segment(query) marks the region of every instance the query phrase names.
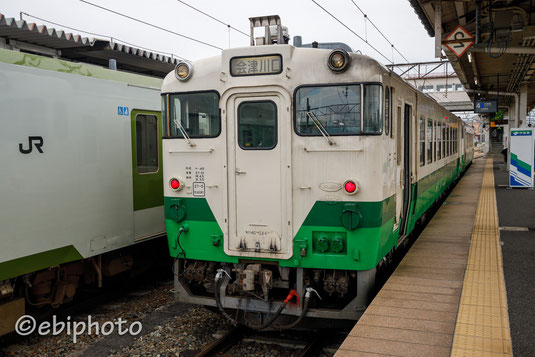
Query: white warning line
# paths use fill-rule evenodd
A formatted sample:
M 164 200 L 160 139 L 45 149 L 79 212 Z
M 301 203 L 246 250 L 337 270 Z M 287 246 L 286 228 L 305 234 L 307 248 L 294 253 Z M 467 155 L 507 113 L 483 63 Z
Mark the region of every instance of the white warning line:
M 499 227 L 499 230 L 502 231 L 514 231 L 518 232 L 529 231 L 529 228 L 527 227 L 512 227 L 502 226 L 504 227 Z

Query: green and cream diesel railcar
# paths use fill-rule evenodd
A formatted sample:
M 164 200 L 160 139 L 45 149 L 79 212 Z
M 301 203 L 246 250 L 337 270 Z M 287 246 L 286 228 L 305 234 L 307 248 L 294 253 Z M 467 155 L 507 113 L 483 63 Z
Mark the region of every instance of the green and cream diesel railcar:
M 220 56 L 177 65 L 175 72 L 167 75 L 162 86 L 164 136 L 163 141 L 165 221 L 170 252 L 176 259 L 177 290 L 180 301 L 260 313 L 278 313 L 323 318 L 356 319 L 367 304 L 378 267 L 387 262 L 393 252 L 414 228 L 417 221 L 472 161 L 472 135 L 465 133 L 463 122 L 370 57 L 344 51 L 294 47 L 279 40 L 274 44 L 223 50 Z M 302 305 L 288 303 L 296 294 L 308 301 Z
M 79 286 L 84 284 L 101 285 L 102 279 L 130 269 L 138 258 L 133 250 L 123 249 L 161 236 L 165 254 L 165 236 L 161 160 L 161 108 L 159 90 L 162 80 L 158 78 L 112 70 L 93 65 L 73 62 L 0 48 L 0 106 L 1 110 L 0 151 L 1 172 L 0 185 L 0 335 L 11 331 L 17 318 L 25 313 L 25 305 L 48 307 L 70 301 Z

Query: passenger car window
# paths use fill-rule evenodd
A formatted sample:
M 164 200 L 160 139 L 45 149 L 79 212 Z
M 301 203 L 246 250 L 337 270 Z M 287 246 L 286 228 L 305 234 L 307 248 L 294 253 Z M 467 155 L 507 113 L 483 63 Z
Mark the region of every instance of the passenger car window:
M 445 132 L 445 155 L 448 156 L 450 155 L 449 146 L 449 139 L 450 141 L 449 134 L 449 124 L 447 121 L 445 124 L 444 134 Z
M 425 119 L 422 117 L 419 122 L 420 130 L 419 140 L 420 144 L 419 150 L 420 150 L 419 156 L 420 166 L 424 166 L 425 164 Z
M 432 152 L 433 134 L 433 124 L 431 119 L 428 119 L 427 122 L 427 163 L 431 163 L 433 160 Z
M 150 173 L 158 171 L 158 121 L 156 115 L 138 114 L 135 119 L 136 121 L 135 127 L 136 133 L 136 167 L 138 173 Z
M 442 157 L 442 126 L 440 122 L 438 120 L 436 123 L 437 127 L 436 125 L 437 146 L 437 159 L 441 159 Z
M 245 150 L 266 150 L 273 149 L 277 144 L 277 108 L 274 102 L 268 101 L 258 101 L 256 102 L 244 102 L 239 105 L 238 110 L 238 143 L 240 147 Z

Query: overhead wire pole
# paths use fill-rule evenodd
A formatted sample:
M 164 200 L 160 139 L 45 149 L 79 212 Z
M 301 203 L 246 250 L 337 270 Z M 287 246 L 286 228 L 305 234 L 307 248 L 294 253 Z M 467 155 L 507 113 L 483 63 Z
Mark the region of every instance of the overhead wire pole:
M 155 25 L 150 23 L 116 11 L 107 8 L 90 2 L 85 0 L 79 0 L 84 3 L 125 18 L 138 22 L 143 24 L 175 35 L 207 46 L 221 50 L 223 50 L 222 48 L 217 46 L 189 36 L 181 34 L 177 32 Z
M 227 26 L 228 28 L 240 33 L 249 38 L 249 34 L 246 33 L 232 26 L 205 12 L 181 0 L 175 0 L 190 8 L 214 20 L 218 22 L 223 25 Z
M 311 1 L 334 19 L 351 32 L 375 51 L 393 65 L 394 64 L 393 60 L 391 60 L 386 56 L 382 53 L 369 42 L 350 28 L 344 23 L 335 16 L 314 0 L 311 0 Z M 370 22 L 381 34 L 394 49 L 399 53 L 399 52 L 380 30 L 373 24 L 370 19 Z M 409 62 L 404 56 L 400 53 L 401 56 L 408 62 Z M 424 86 L 426 80 L 424 78 Z M 362 12 L 362 10 L 358 9 Z
M 392 49 L 392 57 L 393 59 L 394 55 L 394 51 L 398 53 L 407 63 L 411 62 L 404 56 L 377 26 L 370 18 L 357 4 L 354 0 L 350 0 L 357 9 L 361 12 L 364 17 L 366 24 L 368 20 L 370 23 L 379 33 L 390 45 Z M 392 59 L 392 65 L 387 66 L 390 67 L 392 71 L 394 67 L 396 67 Z M 411 69 L 412 68 L 410 68 L 404 72 L 399 76 L 402 76 Z M 422 86 L 425 86 L 426 78 L 422 77 L 423 78 L 424 78 Z M 416 83 L 416 79 L 414 79 L 415 85 Z
M 406 61 L 409 68 L 400 75 L 401 76 L 408 72 L 415 67 L 415 64 L 411 63 L 394 45 L 385 35 L 375 24 L 361 8 L 356 4 L 354 0 L 350 0 L 356 8 L 361 12 L 364 17 L 365 25 L 365 39 L 358 35 L 341 21 L 316 2 L 315 0 L 312 0 L 316 5 L 326 12 L 332 17 L 349 30 L 365 43 L 372 48 L 384 58 L 391 63 L 388 67 L 393 71 L 394 67 L 400 67 L 400 65 L 394 63 L 394 50 Z M 392 49 L 392 60 L 390 60 L 368 42 L 367 29 L 366 25 L 368 21 L 381 35 L 390 45 Z M 423 83 L 422 86 L 425 86 L 426 81 L 429 74 L 434 71 L 441 66 L 447 62 L 441 62 L 441 63 L 423 76 L 418 79 L 423 79 Z M 417 87 L 417 79 L 415 78 L 411 81 L 414 81 L 414 86 Z M 451 101 L 446 95 L 446 99 L 451 102 Z M 446 67 L 446 74 L 447 74 L 447 65 Z M 446 79 L 448 76 L 446 75 Z
M 388 62 L 393 63 L 391 60 L 377 49 L 361 36 L 358 34 L 335 16 L 323 7 L 317 2 L 315 0 L 311 0 L 311 1 L 334 19 L 352 33 L 360 39 L 360 40 L 364 42 L 376 52 L 388 61 Z
M 354 0 L 350 0 L 354 5 L 363 15 L 365 19 L 365 20 L 369 21 L 372 26 L 376 29 L 387 42 L 391 45 L 392 49 L 396 51 L 405 61 L 409 62 L 409 61 L 394 45 L 375 24 L 363 10 L 356 4 Z
M 231 30 L 233 30 L 249 38 L 249 34 L 248 34 L 217 18 L 193 6 L 181 0 L 176 0 L 180 3 L 198 12 L 227 27 L 228 29 L 228 46 L 230 49 L 231 45 Z

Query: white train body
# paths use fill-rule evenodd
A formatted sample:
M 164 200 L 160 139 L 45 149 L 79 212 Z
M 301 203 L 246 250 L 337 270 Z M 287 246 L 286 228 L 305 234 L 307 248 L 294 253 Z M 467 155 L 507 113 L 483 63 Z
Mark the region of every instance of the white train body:
M 2 128 L 0 132 L 0 161 L 2 168 L 0 179 L 0 317 L 7 322 L 0 329 L 0 335 L 10 331 L 19 315 L 24 314 L 26 300 L 30 305 L 55 306 L 71 300 L 77 288 L 83 281 L 101 285 L 103 276 L 110 276 L 131 269 L 134 264 L 132 252 L 121 251 L 121 255 L 104 254 L 164 236 L 161 157 L 161 103 L 158 89 L 162 79 L 106 69 L 98 66 L 72 62 L 0 48 L 0 103 Z
M 82 257 L 88 257 L 132 244 L 136 241 L 164 231 L 162 206 L 137 211 L 133 209 L 134 191 L 132 174 L 131 114 L 118 115 L 118 107 L 127 108 L 129 112 L 141 109 L 149 113 L 160 113 L 160 103 L 157 91 L 124 82 L 0 62 L 0 73 L 3 90 L 0 100 L 2 111 L 2 123 L 0 160 L 3 164 L 3 172 L 0 183 L 0 192 L 3 208 L 0 214 L 0 225 L 2 229 L 2 245 L 5 249 L 0 249 L 0 263 L 46 251 L 72 245 Z M 32 152 L 25 154 L 19 149 L 28 150 L 30 137 L 42 137 L 41 153 L 35 145 L 39 140 L 32 141 Z M 20 58 L 55 62 L 59 61 L 20 53 Z M 130 75 L 136 84 L 142 76 Z M 158 87 L 159 80 L 155 79 L 150 84 Z M 92 66 L 84 65 L 90 72 Z M 1 50 L 8 56 L 9 50 Z M 104 72 L 114 72 L 97 68 Z
M 210 296 L 213 267 L 201 262 L 212 262 L 233 274 L 227 283 L 241 286 L 236 290 L 222 289 L 222 306 L 242 309 L 241 301 L 246 295 L 242 278 L 254 270 L 258 295 L 260 290 L 258 269 L 273 277 L 272 291 L 286 285 L 302 294 L 306 286 L 312 284 L 326 299 L 337 294 L 346 300 L 334 309 L 320 304 L 306 316 L 355 319 L 367 301 L 377 267 L 413 229 L 416 222 L 471 161 L 471 154 L 465 157 L 463 123 L 429 97 L 419 92 L 374 60 L 351 52 L 349 66 L 341 73 L 327 67 L 331 50 L 297 47 L 281 44 L 222 50 L 222 55 L 193 62 L 189 80 L 181 81 L 172 72 L 163 80 L 162 95 L 165 108 L 163 150 L 166 224 L 171 255 L 185 259 L 181 266 L 184 271 L 199 269 L 205 278 L 181 277 L 179 298 L 185 301 L 215 306 L 214 299 Z M 251 69 L 252 62 L 275 61 L 280 60 L 271 74 L 241 73 L 240 60 Z M 248 306 L 249 311 L 267 312 L 269 308 L 260 301 Z M 430 138 L 420 142 L 420 117 Z M 288 307 L 285 313 L 296 315 L 301 313 L 301 307 Z M 276 294 L 265 293 L 264 300 L 279 301 Z M 348 181 L 357 186 L 353 193 L 346 189 Z M 420 166 L 420 146 L 426 150 Z M 171 186 L 174 179 L 180 182 L 179 190 Z M 447 131 L 450 141 L 439 139 Z M 418 192 L 419 182 L 427 189 Z M 314 117 L 322 124 L 314 124 Z

